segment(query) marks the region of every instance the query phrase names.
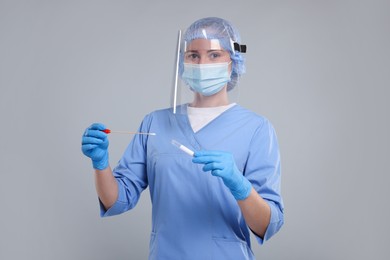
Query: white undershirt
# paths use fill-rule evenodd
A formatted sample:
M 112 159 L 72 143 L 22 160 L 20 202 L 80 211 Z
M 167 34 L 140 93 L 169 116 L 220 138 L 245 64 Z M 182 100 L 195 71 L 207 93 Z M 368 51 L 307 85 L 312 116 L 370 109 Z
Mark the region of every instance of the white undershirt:
M 188 117 L 192 128 L 195 133 L 197 132 L 210 122 L 213 120 L 225 111 L 230 108 L 237 104 L 233 103 L 225 106 L 212 107 L 202 108 L 192 107 L 188 106 L 187 109 Z

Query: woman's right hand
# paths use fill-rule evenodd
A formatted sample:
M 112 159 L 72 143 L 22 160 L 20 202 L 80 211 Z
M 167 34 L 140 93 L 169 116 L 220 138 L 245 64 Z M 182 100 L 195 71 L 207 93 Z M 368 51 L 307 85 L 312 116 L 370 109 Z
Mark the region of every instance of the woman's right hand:
M 94 123 L 84 131 L 82 138 L 82 150 L 83 154 L 92 159 L 93 168 L 98 170 L 102 170 L 106 169 L 109 165 L 108 158 L 108 149 L 109 143 L 108 139 L 107 134 L 102 131 L 107 128 L 103 124 L 99 123 Z

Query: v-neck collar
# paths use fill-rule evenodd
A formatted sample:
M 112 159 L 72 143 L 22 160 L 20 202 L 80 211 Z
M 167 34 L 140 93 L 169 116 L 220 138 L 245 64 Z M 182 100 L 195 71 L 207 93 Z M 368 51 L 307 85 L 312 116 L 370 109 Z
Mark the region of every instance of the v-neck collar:
M 223 120 L 223 118 L 226 114 L 236 110 L 239 109 L 240 105 L 236 104 L 223 112 L 207 124 L 201 129 L 197 132 L 195 133 L 192 128 L 188 117 L 187 108 L 188 104 L 186 104 L 179 110 L 185 112 L 181 114 L 175 114 L 175 116 L 176 122 L 183 133 L 183 134 L 194 149 L 198 150 L 202 149 L 202 146 L 198 139 L 199 134 L 200 134 L 205 131 L 210 127 L 215 124 L 219 122 L 217 121 Z

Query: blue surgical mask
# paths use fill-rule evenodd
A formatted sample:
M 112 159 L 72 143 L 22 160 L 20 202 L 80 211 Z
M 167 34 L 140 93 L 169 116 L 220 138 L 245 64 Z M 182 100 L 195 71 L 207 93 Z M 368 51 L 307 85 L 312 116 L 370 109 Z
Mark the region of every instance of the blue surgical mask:
M 184 68 L 182 78 L 193 90 L 205 96 L 210 96 L 220 91 L 230 80 L 230 73 L 229 67 L 230 62 L 224 63 L 198 64 L 184 63 Z

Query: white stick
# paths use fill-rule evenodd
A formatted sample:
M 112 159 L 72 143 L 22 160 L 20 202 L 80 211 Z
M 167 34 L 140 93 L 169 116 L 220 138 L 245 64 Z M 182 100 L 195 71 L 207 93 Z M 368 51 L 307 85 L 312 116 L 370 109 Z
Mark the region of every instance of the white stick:
M 156 135 L 156 133 L 142 132 L 136 132 L 120 131 L 112 131 L 111 129 L 110 133 L 126 134 L 134 134 L 149 135 Z

